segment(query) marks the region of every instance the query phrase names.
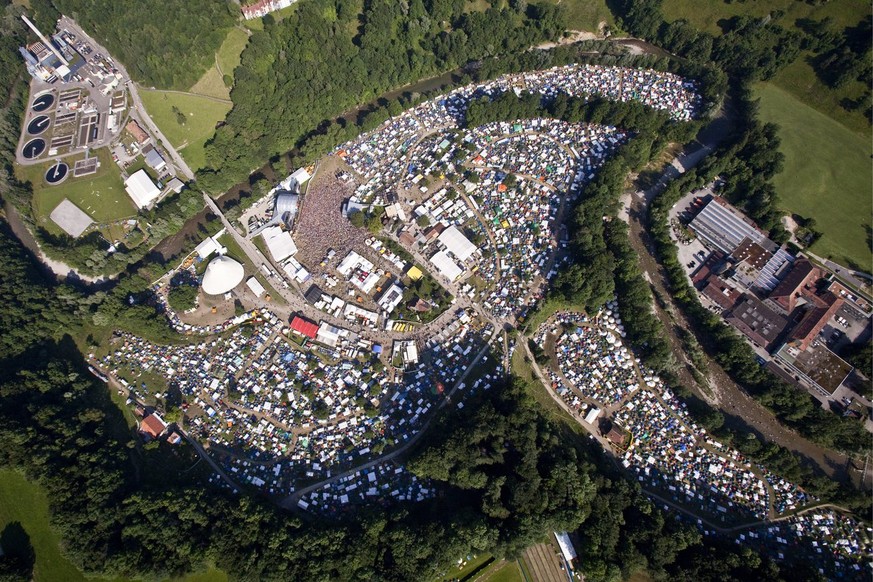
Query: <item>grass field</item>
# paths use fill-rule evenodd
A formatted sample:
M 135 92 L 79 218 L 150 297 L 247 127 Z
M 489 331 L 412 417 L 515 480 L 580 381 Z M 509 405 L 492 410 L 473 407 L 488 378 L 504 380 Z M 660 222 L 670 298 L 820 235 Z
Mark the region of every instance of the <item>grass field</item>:
M 87 577 L 61 553 L 58 538 L 50 526 L 48 500 L 41 487 L 28 481 L 18 472 L 7 469 L 0 469 L 0 531 L 11 522 L 20 522 L 27 534 L 35 552 L 36 560 L 33 582 L 126 582 L 126 579 L 111 579 Z M 210 567 L 207 571 L 189 575 L 171 582 L 227 582 L 227 574 Z
M 0 528 L 12 522 L 20 522 L 27 533 L 36 555 L 36 562 L 34 570 L 34 581 L 39 582 L 85 582 L 86 578 L 68 559 L 61 554 L 57 536 L 50 527 L 48 501 L 45 494 L 41 488 L 29 482 L 18 472 L 4 469 L 0 471 Z
M 230 88 L 225 85 L 222 75 L 214 64 L 204 74 L 189 90 L 190 93 L 226 100 L 230 100 Z
M 833 0 L 814 7 L 811 3 L 794 0 L 771 0 L 751 2 L 736 2 L 728 3 L 723 0 L 709 0 L 702 2 L 698 0 L 664 0 L 661 8 L 667 22 L 681 19 L 685 19 L 696 27 L 716 35 L 722 32 L 719 21 L 737 16 L 763 17 L 776 10 L 782 10 L 785 14 L 780 22 L 784 26 L 791 26 L 798 18 L 809 18 L 818 20 L 828 17 L 834 19 L 834 25 L 842 28 L 856 24 L 862 17 L 870 12 L 869 2 L 862 0 Z
M 248 42 L 249 36 L 246 31 L 236 27 L 231 29 L 218 51 L 217 56 L 217 65 L 222 74 L 232 75 L 235 68 L 239 65 L 241 54 Z
M 60 229 L 49 219 L 50 213 L 64 198 L 68 198 L 90 216 L 96 222 L 107 222 L 136 215 L 136 209 L 125 190 L 118 167 L 112 160 L 107 148 L 95 151 L 100 160 L 100 168 L 97 173 L 76 179 L 72 175 L 73 161 L 84 158 L 84 155 L 71 157 L 65 160 L 70 166 L 70 176 L 61 184 L 54 186 L 47 184 L 44 179 L 45 172 L 54 162 L 49 162 L 33 166 L 16 166 L 15 173 L 20 180 L 32 182 L 33 196 L 32 204 L 35 215 L 40 224 L 52 232 L 61 233 Z
M 224 75 L 233 75 L 233 71 L 240 64 L 240 56 L 248 41 L 248 33 L 244 30 L 237 27 L 230 29 L 215 58 L 215 64 L 207 70 L 201 78 L 190 88 L 188 92 L 226 100 L 230 100 L 230 88 L 224 83 Z
M 824 234 L 812 249 L 815 253 L 844 264 L 853 263 L 868 271 L 873 257 L 868 240 L 868 230 L 871 226 L 873 181 L 870 170 L 871 143 L 827 116 L 802 103 L 791 94 L 772 84 L 761 84 L 756 91 L 761 100 L 760 118 L 780 124 L 781 149 L 785 156 L 785 169 L 774 180 L 783 210 L 817 219 L 817 229 Z
M 665 0 L 662 7 L 666 21 L 685 19 L 698 28 L 716 35 L 721 34 L 720 20 L 742 15 L 762 17 L 777 9 L 786 13 L 778 23 L 787 28 L 793 27 L 798 19 L 807 18 L 819 20 L 829 17 L 833 19 L 835 27 L 840 29 L 857 24 L 864 16 L 870 13 L 870 3 L 864 0 L 835 0 L 815 6 L 810 3 L 793 0 L 771 0 L 752 2 L 734 2 L 729 4 L 721 0 L 710 0 L 703 2 L 692 0 Z M 871 127 L 862 111 L 849 112 L 839 105 L 843 98 L 854 99 L 863 94 L 865 88 L 861 82 L 850 83 L 837 90 L 829 88 L 820 81 L 812 68 L 806 61 L 808 54 L 803 54 L 792 64 L 776 75 L 772 82 L 791 93 L 805 103 L 836 120 L 855 132 L 869 138 L 871 134 Z
M 486 573 L 483 577 L 483 582 L 524 582 L 524 578 L 517 561 L 513 561 L 504 564 L 498 568 L 490 572 Z
M 178 148 L 188 164 L 195 170 L 206 166 L 204 144 L 214 133 L 216 124 L 223 120 L 231 107 L 230 103 L 218 101 L 205 97 L 188 94 L 163 91 L 141 90 L 140 95 L 151 117 L 174 147 Z M 179 123 L 173 107 L 178 108 L 186 117 L 185 125 Z
M 773 78 L 772 83 L 789 92 L 806 104 L 832 118 L 857 134 L 869 140 L 871 133 L 871 125 L 861 110 L 848 111 L 839 104 L 842 99 L 856 99 L 862 96 L 866 88 L 864 84 L 858 81 L 852 82 L 839 89 L 833 89 L 819 81 L 812 67 L 806 60 L 808 55 L 804 54 L 793 63 L 782 70 Z
M 462 579 L 481 568 L 486 564 L 494 560 L 494 557 L 489 554 L 481 554 L 460 565 L 456 565 L 447 572 L 445 576 L 441 577 L 440 580 L 449 580 Z
M 557 4 L 565 8 L 567 19 L 567 27 L 571 30 L 579 30 L 593 32 L 597 32 L 600 23 L 605 21 L 607 25 L 614 25 L 614 20 L 611 12 L 607 6 L 605 0 L 546 0 L 551 4 Z

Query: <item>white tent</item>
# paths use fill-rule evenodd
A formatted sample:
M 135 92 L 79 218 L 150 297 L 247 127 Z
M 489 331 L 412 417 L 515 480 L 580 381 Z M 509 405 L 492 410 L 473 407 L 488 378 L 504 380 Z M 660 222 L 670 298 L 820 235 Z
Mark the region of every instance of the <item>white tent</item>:
M 161 192 L 153 182 L 144 169 L 141 169 L 129 177 L 125 183 L 125 189 L 138 208 L 144 208 L 148 206 L 158 198 Z
M 439 242 L 446 246 L 449 252 L 450 252 L 461 261 L 465 261 L 479 249 L 454 226 L 454 225 L 445 229 L 438 237 Z
M 265 289 L 261 283 L 254 277 L 252 277 L 245 283 L 248 287 L 257 297 L 261 297 L 264 293 Z
M 274 260 L 280 262 L 297 253 L 298 250 L 290 233 L 277 226 L 272 226 L 265 229 L 262 233 L 265 242 Z
M 439 251 L 430 258 L 430 262 L 437 268 L 440 273 L 450 281 L 455 281 L 460 276 L 463 271 L 446 253 L 445 251 Z
M 236 261 L 226 256 L 218 256 L 210 262 L 206 269 L 203 279 L 202 284 L 203 291 L 209 295 L 221 295 L 228 292 L 237 286 L 242 280 L 244 276 L 244 270 L 242 265 Z

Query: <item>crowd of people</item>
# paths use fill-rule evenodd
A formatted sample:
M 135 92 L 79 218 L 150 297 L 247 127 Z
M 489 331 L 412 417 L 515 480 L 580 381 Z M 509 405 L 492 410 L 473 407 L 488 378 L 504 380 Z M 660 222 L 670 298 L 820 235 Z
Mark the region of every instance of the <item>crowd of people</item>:
M 310 182 L 294 227 L 294 238 L 299 249 L 296 258 L 318 276 L 324 271 L 318 266 L 330 250 L 342 251 L 346 249 L 361 248 L 366 235 L 364 231 L 355 227 L 343 217 L 341 210 L 344 201 L 350 197 L 354 189 L 352 182 L 340 172 L 332 172 L 318 172 L 318 179 Z

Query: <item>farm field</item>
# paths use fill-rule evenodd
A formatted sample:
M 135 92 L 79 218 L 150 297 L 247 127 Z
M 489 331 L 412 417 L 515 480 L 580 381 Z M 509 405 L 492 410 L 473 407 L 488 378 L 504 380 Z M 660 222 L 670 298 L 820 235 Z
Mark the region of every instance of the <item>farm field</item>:
M 0 469 L 0 531 L 12 522 L 19 522 L 26 532 L 35 554 L 34 582 L 128 582 L 122 578 L 111 579 L 87 577 L 69 560 L 61 553 L 58 538 L 50 526 L 48 500 L 46 495 L 40 486 L 28 481 L 22 474 L 10 469 Z M 227 582 L 226 574 L 211 567 L 206 571 L 192 574 L 180 579 L 174 579 L 170 582 Z
M 520 568 L 516 560 L 512 562 L 508 562 L 499 567 L 488 572 L 482 577 L 483 582 L 525 582 Z
M 796 213 L 806 218 L 814 217 L 823 236 L 812 248 L 813 252 L 841 263 L 858 265 L 862 270 L 868 271 L 871 263 L 871 250 L 868 239 L 873 205 L 871 194 L 873 187 L 870 170 L 871 145 L 869 140 L 862 138 L 834 120 L 802 103 L 792 94 L 771 84 L 761 84 L 756 91 L 761 100 L 760 112 L 762 120 L 777 123 L 780 127 L 781 149 L 785 156 L 785 168 L 774 180 L 781 205 L 786 212 Z
M 141 90 L 140 95 L 148 113 L 174 147 L 178 149 L 193 170 L 204 167 L 206 162 L 204 146 L 206 142 L 214 133 L 216 124 L 223 120 L 231 107 L 231 103 L 211 98 L 190 94 L 165 91 Z M 184 124 L 179 123 L 174 107 L 183 113 L 186 119 Z
M 125 190 L 118 167 L 111 159 L 108 149 L 104 148 L 96 151 L 100 161 L 100 169 L 94 174 L 78 178 L 72 177 L 72 168 L 75 160 L 82 159 L 84 155 L 71 157 L 65 160 L 70 166 L 70 175 L 64 182 L 56 186 L 49 186 L 44 179 L 45 172 L 53 162 L 49 162 L 32 166 L 16 166 L 15 173 L 20 180 L 31 182 L 33 189 L 33 198 L 32 203 L 34 214 L 40 225 L 52 232 L 61 232 L 49 219 L 49 214 L 64 198 L 68 198 L 90 216 L 96 222 L 106 222 L 134 216 L 137 211 Z

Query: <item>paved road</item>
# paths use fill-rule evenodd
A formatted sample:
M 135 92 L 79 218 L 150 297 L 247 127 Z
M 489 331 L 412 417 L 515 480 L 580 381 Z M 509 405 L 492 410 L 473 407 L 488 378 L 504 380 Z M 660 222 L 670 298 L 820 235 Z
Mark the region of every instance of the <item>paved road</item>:
M 123 83 L 127 88 L 131 96 L 133 104 L 132 115 L 140 122 L 145 124 L 151 132 L 162 144 L 164 148 L 170 156 L 176 168 L 182 172 L 188 180 L 194 180 L 194 173 L 153 121 L 147 112 L 139 96 L 136 84 L 132 81 L 123 64 L 117 58 L 112 57 L 113 62 L 124 79 Z M 77 23 L 68 17 L 62 16 L 60 23 L 60 28 L 66 28 L 78 36 L 87 40 L 92 46 L 96 52 L 100 52 L 106 56 L 111 56 L 109 52 L 84 31 Z

